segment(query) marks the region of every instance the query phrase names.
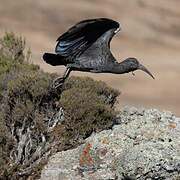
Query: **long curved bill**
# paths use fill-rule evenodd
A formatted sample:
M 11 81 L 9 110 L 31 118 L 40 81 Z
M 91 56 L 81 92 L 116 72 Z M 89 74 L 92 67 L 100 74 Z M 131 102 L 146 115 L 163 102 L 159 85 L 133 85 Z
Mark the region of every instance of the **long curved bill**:
M 147 68 L 140 64 L 138 68 L 138 69 L 143 71 L 150 75 L 153 79 L 155 79 L 153 75 L 149 72 Z

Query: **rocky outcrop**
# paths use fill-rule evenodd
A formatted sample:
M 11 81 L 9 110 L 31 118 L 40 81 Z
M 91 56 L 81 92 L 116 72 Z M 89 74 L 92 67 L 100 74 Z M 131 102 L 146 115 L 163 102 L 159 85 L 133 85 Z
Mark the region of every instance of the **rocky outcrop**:
M 51 157 L 48 163 L 44 168 L 41 175 L 42 180 L 99 180 L 107 180 L 136 179 L 140 180 L 149 179 L 164 179 L 175 180 L 180 179 L 180 118 L 175 117 L 172 113 L 164 111 L 164 113 L 154 109 L 148 110 L 125 107 L 120 112 L 117 118 L 117 124 L 110 130 L 105 130 L 101 132 L 92 134 L 90 137 L 85 140 L 84 144 L 74 149 L 60 152 Z

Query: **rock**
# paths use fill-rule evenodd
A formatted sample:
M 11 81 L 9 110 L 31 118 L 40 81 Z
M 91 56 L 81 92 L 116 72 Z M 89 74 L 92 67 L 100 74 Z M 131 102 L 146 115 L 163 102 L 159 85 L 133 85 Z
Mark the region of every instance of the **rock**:
M 99 180 L 108 180 L 135 179 L 140 180 L 149 179 L 163 179 L 176 180 L 180 179 L 180 118 L 176 118 L 172 113 L 164 111 L 164 113 L 154 109 L 148 110 L 125 107 L 120 112 L 117 118 L 118 125 L 116 125 L 110 130 L 106 130 L 99 133 L 95 133 L 85 140 L 85 143 L 74 149 L 60 152 L 51 157 L 48 163 L 44 168 L 41 175 L 42 180 Z

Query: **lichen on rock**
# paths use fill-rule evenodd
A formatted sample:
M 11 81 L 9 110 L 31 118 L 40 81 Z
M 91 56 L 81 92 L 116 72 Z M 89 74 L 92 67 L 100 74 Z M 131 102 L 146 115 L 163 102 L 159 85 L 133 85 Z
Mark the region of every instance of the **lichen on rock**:
M 101 132 L 92 134 L 88 139 L 87 137 L 85 144 L 82 145 L 74 149 L 57 153 L 51 158 L 45 167 L 42 172 L 41 179 L 45 180 L 48 179 L 52 179 L 56 180 L 60 177 L 65 180 L 68 179 L 78 180 L 93 179 L 105 179 L 103 180 L 112 179 L 116 180 L 129 179 L 135 179 L 139 180 L 150 179 L 161 179 L 178 180 L 180 177 L 180 160 L 179 156 L 180 152 L 180 118 L 175 117 L 172 113 L 165 111 L 161 112 L 155 109 L 148 110 L 126 107 L 121 109 L 121 110 L 117 117 L 118 125 L 113 126 L 112 130 L 105 130 Z M 52 168 L 55 173 L 51 173 Z

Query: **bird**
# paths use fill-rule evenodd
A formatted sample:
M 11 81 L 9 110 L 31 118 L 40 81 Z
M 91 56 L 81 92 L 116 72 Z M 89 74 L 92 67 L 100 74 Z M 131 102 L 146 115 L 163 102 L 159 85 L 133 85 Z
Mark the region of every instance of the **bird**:
M 94 19 L 89 19 L 81 21 L 73 26 L 60 36 L 57 40 L 57 44 L 55 50 L 55 54 L 51 53 L 44 53 L 43 58 L 45 62 L 53 66 L 65 65 L 66 69 L 62 76 L 59 77 L 54 80 L 53 85 L 54 88 L 62 87 L 62 86 L 69 75 L 71 71 L 77 71 L 97 73 L 105 73 L 122 74 L 132 72 L 132 74 L 136 70 L 141 70 L 150 75 L 154 80 L 154 77 L 148 69 L 139 62 L 136 58 L 130 57 L 126 59 L 121 62 L 118 62 L 113 55 L 110 50 L 110 44 L 111 40 L 116 33 L 120 31 L 120 24 L 116 21 L 106 18 L 98 18 Z

